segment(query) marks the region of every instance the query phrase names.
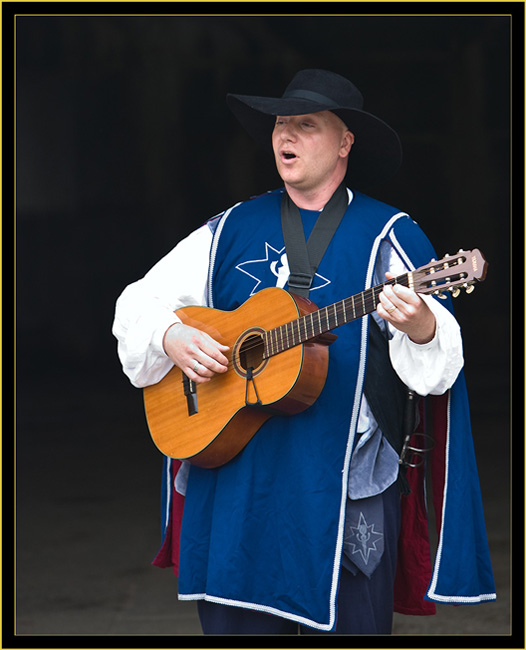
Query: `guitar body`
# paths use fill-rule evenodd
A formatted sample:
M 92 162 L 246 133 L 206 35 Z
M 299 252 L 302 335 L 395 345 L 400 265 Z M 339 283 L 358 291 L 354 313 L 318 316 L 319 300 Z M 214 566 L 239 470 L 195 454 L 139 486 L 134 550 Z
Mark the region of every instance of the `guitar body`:
M 227 312 L 199 306 L 184 307 L 176 312 L 183 323 L 203 331 L 230 348 L 229 370 L 205 383 L 195 385 L 176 366 L 157 384 L 144 389 L 145 408 L 150 432 L 157 447 L 167 456 L 186 460 L 198 466 L 212 468 L 226 463 L 242 450 L 266 420 L 275 415 L 292 415 L 305 410 L 319 397 L 325 383 L 328 367 L 328 346 L 336 337 L 330 330 L 374 312 L 379 302 L 379 297 L 385 285 L 399 283 L 418 293 L 442 296 L 444 291 L 450 291 L 455 298 L 463 287 L 470 294 L 476 283 L 485 279 L 488 264 L 478 249 L 457 253 L 371 288 L 319 310 L 311 301 L 277 288 L 268 288 L 256 294 L 235 311 Z
M 192 306 L 179 309 L 176 313 L 183 323 L 206 332 L 216 340 L 230 347 L 230 363 L 228 371 L 214 376 L 208 383 L 193 385 L 195 408 L 193 414 L 184 388 L 182 371 L 176 366 L 158 383 L 144 389 L 145 410 L 152 439 L 161 452 L 170 457 L 186 460 L 201 467 L 217 467 L 227 462 L 240 452 L 267 419 L 275 415 L 293 415 L 306 409 L 314 403 L 324 387 L 328 368 L 328 345 L 335 337 L 331 335 L 301 344 L 265 359 L 265 333 L 283 324 L 315 311 L 317 307 L 310 301 L 277 288 L 270 288 L 257 293 L 235 311 L 227 312 L 204 307 Z

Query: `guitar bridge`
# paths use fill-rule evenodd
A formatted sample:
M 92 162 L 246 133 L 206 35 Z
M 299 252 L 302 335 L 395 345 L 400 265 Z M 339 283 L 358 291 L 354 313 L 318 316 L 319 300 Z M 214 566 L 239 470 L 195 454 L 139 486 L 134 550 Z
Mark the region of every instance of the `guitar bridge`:
M 189 417 L 198 413 L 198 407 L 196 390 L 196 386 L 195 382 L 190 379 L 184 372 L 182 378 L 184 393 L 187 399 L 188 413 Z

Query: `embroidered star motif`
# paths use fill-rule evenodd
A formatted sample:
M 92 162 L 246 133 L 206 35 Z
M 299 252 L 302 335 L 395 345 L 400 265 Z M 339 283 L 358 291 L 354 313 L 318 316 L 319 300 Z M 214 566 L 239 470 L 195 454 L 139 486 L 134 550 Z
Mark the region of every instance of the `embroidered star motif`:
M 265 241 L 265 259 L 252 260 L 240 263 L 235 268 L 246 274 L 256 282 L 249 296 L 254 295 L 258 289 L 259 285 L 263 283 L 264 286 L 275 286 L 280 288 L 284 287 L 288 279 L 289 273 L 288 259 L 284 247 L 280 250 L 276 249 Z M 313 281 L 311 290 L 318 289 L 327 285 L 330 281 L 316 272 Z
M 345 543 L 352 547 L 352 554 L 356 553 L 360 553 L 365 564 L 369 561 L 370 552 L 378 550 L 375 542 L 379 542 L 384 534 L 374 531 L 374 524 L 368 526 L 366 519 L 361 511 L 359 521 L 357 527 L 350 527 L 351 532 L 346 539 Z

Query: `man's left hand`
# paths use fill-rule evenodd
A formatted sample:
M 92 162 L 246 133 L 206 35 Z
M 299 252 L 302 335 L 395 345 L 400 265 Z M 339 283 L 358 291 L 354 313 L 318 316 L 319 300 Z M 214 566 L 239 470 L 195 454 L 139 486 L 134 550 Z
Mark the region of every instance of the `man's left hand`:
M 412 341 L 418 344 L 424 344 L 430 342 L 435 335 L 436 323 L 435 316 L 429 307 L 420 296 L 410 289 L 398 284 L 393 285 L 386 285 L 380 295 L 380 301 L 377 307 L 377 314 L 390 323 L 397 329 L 407 334 Z M 396 277 L 387 272 L 385 277 L 389 280 Z

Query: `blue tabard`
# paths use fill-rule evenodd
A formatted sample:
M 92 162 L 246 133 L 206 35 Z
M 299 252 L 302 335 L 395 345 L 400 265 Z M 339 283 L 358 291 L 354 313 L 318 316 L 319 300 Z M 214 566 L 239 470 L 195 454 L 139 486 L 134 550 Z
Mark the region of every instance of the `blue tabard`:
M 329 348 L 329 372 L 321 396 L 309 409 L 293 417 L 276 416 L 267 421 L 240 454 L 227 464 L 216 469 L 190 468 L 181 534 L 179 589 L 180 599 L 201 599 L 273 613 L 322 630 L 332 630 L 336 619 L 336 601 L 341 560 L 349 462 L 352 452 L 366 366 L 368 316 L 334 330 L 338 338 Z M 235 206 L 217 221 L 211 255 L 209 281 L 209 307 L 233 311 L 260 289 L 280 285 L 286 261 L 280 216 L 281 189 Z M 387 239 L 408 257 L 408 263 L 418 267 L 436 256 L 425 234 L 405 213 L 356 192 L 317 272 L 309 296 L 320 308 L 362 291 L 370 286 L 380 242 Z M 304 222 L 307 235 L 314 224 Z M 302 215 L 303 219 L 315 219 L 315 215 Z

